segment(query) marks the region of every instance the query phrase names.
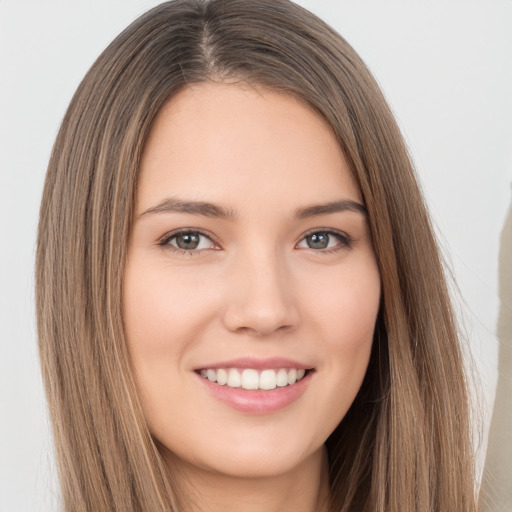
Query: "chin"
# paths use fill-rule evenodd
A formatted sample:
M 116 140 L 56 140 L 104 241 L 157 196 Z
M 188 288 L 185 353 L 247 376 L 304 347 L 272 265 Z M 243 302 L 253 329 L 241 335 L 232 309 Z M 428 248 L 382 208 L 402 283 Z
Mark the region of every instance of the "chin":
M 298 439 L 296 443 L 290 443 L 276 442 L 269 444 L 268 439 L 262 439 L 259 443 L 257 438 L 250 441 L 229 442 L 224 448 L 220 445 L 203 447 L 195 453 L 185 453 L 181 454 L 179 449 L 172 451 L 166 448 L 164 458 L 173 465 L 188 467 L 189 471 L 196 472 L 196 471 L 205 472 L 219 476 L 233 477 L 245 479 L 254 479 L 273 478 L 292 473 L 306 461 L 316 458 L 321 459 L 324 448 L 323 444 L 315 447 L 310 447 L 306 450 L 304 446 L 304 440 Z

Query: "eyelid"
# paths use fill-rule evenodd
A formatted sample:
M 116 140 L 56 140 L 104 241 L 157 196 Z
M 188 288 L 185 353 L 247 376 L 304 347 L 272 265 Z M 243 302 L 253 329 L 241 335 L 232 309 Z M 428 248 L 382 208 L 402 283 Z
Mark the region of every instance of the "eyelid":
M 215 236 L 211 233 L 203 229 L 197 228 L 179 228 L 166 233 L 156 241 L 156 245 L 163 249 L 168 249 L 175 252 L 186 254 L 197 254 L 203 251 L 212 249 L 217 250 L 221 249 L 220 244 Z M 345 232 L 332 228 L 312 228 L 301 235 L 295 245 L 295 249 L 307 237 L 314 234 L 321 233 L 332 235 L 338 238 L 341 242 L 333 247 L 322 249 L 305 248 L 317 253 L 324 253 L 335 252 L 342 249 L 351 249 L 355 239 Z M 206 249 L 199 249 L 187 250 L 174 246 L 169 243 L 171 239 L 182 234 L 188 233 L 198 234 L 209 239 L 214 247 Z
M 189 233 L 198 234 L 207 238 L 213 243 L 211 244 L 217 247 L 211 249 L 219 249 L 220 245 L 215 236 L 211 233 L 202 229 L 198 228 L 180 228 L 175 230 L 170 231 L 165 234 L 156 241 L 156 245 L 162 248 L 168 248 L 173 251 L 190 254 L 195 253 L 199 253 L 208 249 L 199 249 L 191 250 L 181 249 L 172 245 L 169 243 L 171 239 L 181 234 L 185 234 Z
M 323 249 L 319 249 L 305 248 L 317 253 L 324 253 L 335 252 L 344 248 L 348 249 L 352 248 L 355 239 L 347 233 L 343 231 L 332 228 L 313 228 L 302 234 L 300 238 L 297 242 L 295 246 L 296 247 L 309 236 L 314 234 L 323 233 L 336 236 L 342 242 L 333 247 Z

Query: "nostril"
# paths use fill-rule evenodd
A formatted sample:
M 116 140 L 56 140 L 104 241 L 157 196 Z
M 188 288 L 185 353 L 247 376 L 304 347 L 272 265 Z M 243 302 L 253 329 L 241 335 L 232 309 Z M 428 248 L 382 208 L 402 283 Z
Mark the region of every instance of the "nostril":
M 259 337 L 267 336 L 271 334 L 288 332 L 296 327 L 300 317 L 296 303 L 296 297 L 292 295 L 283 281 L 286 273 L 283 269 L 263 273 L 245 264 L 244 269 L 243 284 L 246 286 L 241 286 L 241 279 L 236 279 L 239 275 L 235 267 L 232 276 L 234 281 L 231 294 L 227 297 L 224 304 L 223 319 L 225 325 L 229 331 Z

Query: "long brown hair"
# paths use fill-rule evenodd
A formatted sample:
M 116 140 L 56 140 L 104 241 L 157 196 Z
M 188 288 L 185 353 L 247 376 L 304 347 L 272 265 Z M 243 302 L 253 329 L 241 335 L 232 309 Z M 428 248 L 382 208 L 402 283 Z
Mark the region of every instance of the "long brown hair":
M 377 323 L 371 360 L 362 388 L 347 415 L 327 441 L 330 469 L 332 510 L 349 512 L 434 511 L 466 512 L 474 510 L 473 456 L 470 443 L 469 408 L 461 353 L 438 250 L 404 142 L 380 90 L 360 58 L 342 37 L 306 10 L 286 0 L 178 0 L 160 5 L 139 18 L 115 39 L 93 65 L 76 92 L 63 121 L 50 160 L 41 207 L 37 252 L 36 285 L 39 343 L 45 385 L 51 412 L 65 511 L 179 511 L 181 494 L 145 424 L 124 338 L 122 312 L 122 279 L 141 154 L 155 115 L 167 100 L 187 85 L 208 80 L 231 81 L 241 80 L 300 98 L 327 120 L 335 134 L 364 197 L 382 282 L 382 303 Z

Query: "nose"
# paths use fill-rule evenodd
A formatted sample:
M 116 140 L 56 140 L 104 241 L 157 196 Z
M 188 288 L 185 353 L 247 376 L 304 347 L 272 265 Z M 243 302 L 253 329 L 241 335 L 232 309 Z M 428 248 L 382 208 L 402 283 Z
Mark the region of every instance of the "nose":
M 299 313 L 297 307 L 297 298 L 291 285 L 288 271 L 284 262 L 275 255 L 255 255 L 251 257 L 242 257 L 236 265 L 230 269 L 229 284 L 223 317 L 224 324 L 229 331 L 260 337 L 268 336 L 274 333 L 292 330 L 299 324 Z

